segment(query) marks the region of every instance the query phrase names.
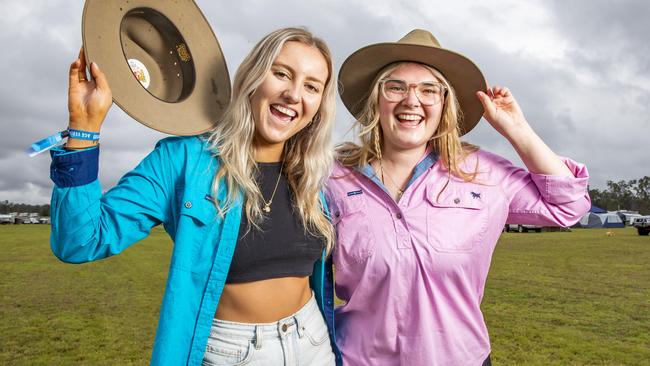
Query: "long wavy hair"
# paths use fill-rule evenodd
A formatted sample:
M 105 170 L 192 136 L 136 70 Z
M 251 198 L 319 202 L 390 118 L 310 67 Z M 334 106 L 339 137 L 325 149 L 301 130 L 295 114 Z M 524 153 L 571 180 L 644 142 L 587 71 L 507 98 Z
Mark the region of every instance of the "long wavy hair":
M 462 118 L 462 113 L 453 87 L 439 71 L 428 65 L 416 63 L 427 69 L 441 82 L 447 87 L 447 93 L 443 102 L 443 108 L 438 127 L 430 139 L 429 144 L 438 155 L 443 166 L 448 170 L 449 174 L 468 182 L 472 181 L 476 178 L 477 172 L 476 166 L 473 172 L 464 171 L 460 165 L 467 156 L 478 150 L 478 146 L 460 141 L 460 131 L 459 122 Z M 359 129 L 358 136 L 361 145 L 347 142 L 336 147 L 337 158 L 342 165 L 349 167 L 355 167 L 364 166 L 382 158 L 381 148 L 383 141 L 383 133 L 380 122 L 379 109 L 380 80 L 384 79 L 400 66 L 414 62 L 398 62 L 387 65 L 380 71 L 374 81 L 366 99 L 361 113 L 354 126 Z
M 245 198 L 244 209 L 250 227 L 258 227 L 264 218 L 261 207 L 263 199 L 260 189 L 254 178 L 260 173 L 254 157 L 253 140 L 256 133 L 251 104 L 251 97 L 267 75 L 286 42 L 299 42 L 318 49 L 326 61 L 328 69 L 328 77 L 326 81 L 319 110 L 309 124 L 285 142 L 283 172 L 293 193 L 294 205 L 301 217 L 305 229 L 310 233 L 325 238 L 327 251 L 331 249 L 334 236 L 333 226 L 324 214 L 320 199 L 320 188 L 330 173 L 334 155 L 331 143 L 331 136 L 335 111 L 335 90 L 331 54 L 324 41 L 314 36 L 305 28 L 283 28 L 268 34 L 257 44 L 243 61 L 236 72 L 233 85 L 233 99 L 221 119 L 210 133 L 209 140 L 212 152 L 222 162 L 213 181 L 212 189 L 216 194 L 220 185 L 225 184 L 228 192 L 226 200 L 218 204 L 220 213 L 225 214 L 233 205 L 240 193 Z

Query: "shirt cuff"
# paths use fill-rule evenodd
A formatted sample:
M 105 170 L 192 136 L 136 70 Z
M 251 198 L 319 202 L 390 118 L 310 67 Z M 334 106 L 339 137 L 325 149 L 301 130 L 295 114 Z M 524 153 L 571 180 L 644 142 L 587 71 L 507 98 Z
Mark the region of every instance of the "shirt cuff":
M 541 193 L 545 201 L 554 204 L 562 204 L 576 201 L 584 197 L 587 192 L 589 175 L 585 165 L 566 158 L 561 158 L 574 176 L 565 176 L 547 175 L 531 173 L 531 177 Z
M 69 151 L 59 148 L 51 149 L 50 154 L 52 158 L 50 169 L 50 177 L 57 186 L 62 188 L 69 187 L 74 187 L 88 184 L 96 180 L 98 176 L 98 169 L 99 147 L 93 147 L 88 149 Z

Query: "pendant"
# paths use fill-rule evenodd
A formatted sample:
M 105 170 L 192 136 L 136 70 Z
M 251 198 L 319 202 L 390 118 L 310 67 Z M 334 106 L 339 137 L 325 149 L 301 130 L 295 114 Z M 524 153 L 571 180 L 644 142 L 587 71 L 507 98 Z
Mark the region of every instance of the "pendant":
M 266 204 L 265 204 L 262 210 L 266 213 L 272 212 L 271 211 L 270 205 Z

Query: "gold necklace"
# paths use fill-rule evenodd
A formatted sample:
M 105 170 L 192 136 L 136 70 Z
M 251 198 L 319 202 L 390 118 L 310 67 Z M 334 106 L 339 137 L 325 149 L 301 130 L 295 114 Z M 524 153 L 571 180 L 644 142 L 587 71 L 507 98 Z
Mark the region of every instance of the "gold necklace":
M 391 181 L 394 186 L 397 190 L 397 200 L 399 200 L 403 194 L 404 192 L 391 176 L 387 173 L 386 174 Z M 382 161 L 382 159 L 379 159 L 380 169 L 382 184 L 384 184 L 385 186 L 384 171 Z
M 278 178 L 277 179 L 271 196 L 269 200 L 267 202 L 264 198 L 262 193 L 262 199 L 264 203 L 262 210 L 266 213 L 270 213 L 271 211 L 271 205 L 275 195 L 277 188 L 279 184 L 280 176 L 281 178 L 284 162 L 284 156 L 283 159 L 280 170 L 278 174 Z

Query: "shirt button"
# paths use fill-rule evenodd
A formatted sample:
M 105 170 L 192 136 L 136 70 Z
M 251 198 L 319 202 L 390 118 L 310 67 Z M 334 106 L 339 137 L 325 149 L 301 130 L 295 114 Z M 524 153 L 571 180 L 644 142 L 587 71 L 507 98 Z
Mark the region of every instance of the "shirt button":
M 185 202 L 184 206 L 186 206 L 184 207 L 188 209 L 192 208 L 192 203 L 190 201 L 186 201 L 188 202 Z
M 455 198 L 453 202 L 456 204 L 459 204 L 460 203 L 460 199 L 459 198 Z
M 340 212 L 338 211 L 336 212 L 335 213 L 335 217 L 338 217 L 336 218 L 340 217 Z
M 402 218 L 402 214 L 401 213 L 397 213 L 396 216 L 396 218 L 401 220 Z
M 286 332 L 288 328 L 287 324 L 285 324 L 287 323 L 283 324 L 281 328 L 283 332 Z

